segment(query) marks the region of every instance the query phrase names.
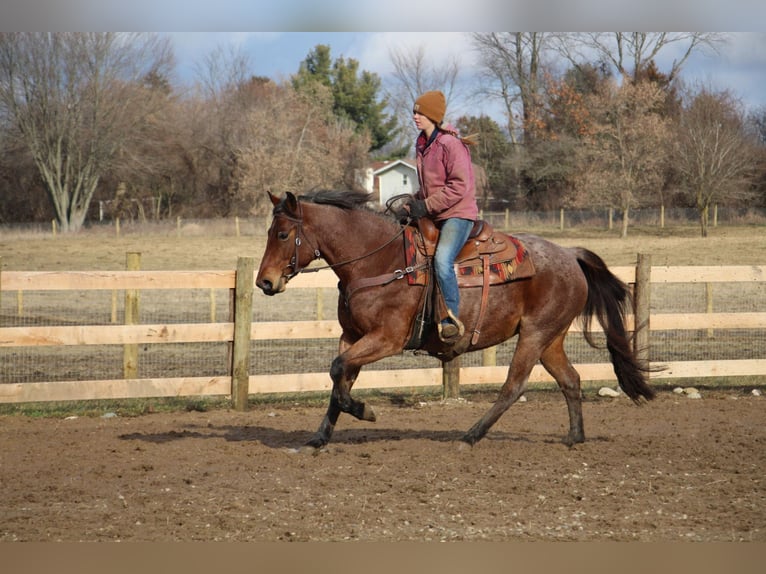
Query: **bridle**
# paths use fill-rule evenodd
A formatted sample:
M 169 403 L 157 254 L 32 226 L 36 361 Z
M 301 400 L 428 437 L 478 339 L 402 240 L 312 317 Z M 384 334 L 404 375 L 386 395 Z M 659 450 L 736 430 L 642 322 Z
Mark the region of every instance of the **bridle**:
M 277 212 L 275 209 L 274 218 L 280 217 L 296 224 L 296 231 L 294 243 L 295 248 L 294 253 L 290 260 L 290 262 L 284 269 L 292 269 L 289 273 L 283 273 L 284 278 L 288 281 L 301 272 L 308 272 L 309 270 L 304 267 L 300 267 L 299 260 L 299 250 L 302 244 L 301 236 L 307 241 L 313 250 L 313 256 L 309 263 L 314 260 L 321 258 L 321 253 L 318 248 L 314 246 L 310 240 L 305 234 L 303 230 L 303 223 L 302 208 L 300 202 L 298 202 L 298 218 L 293 217 L 281 211 Z
M 369 257 L 380 251 L 392 243 L 404 233 L 404 228 L 400 227 L 399 231 L 385 243 L 362 255 L 336 263 L 317 267 L 307 268 L 308 264 L 317 259 L 322 258 L 321 252 L 313 243 L 303 230 L 303 221 L 302 206 L 301 201 L 297 202 L 298 217 L 294 217 L 276 209 L 273 215 L 275 218 L 279 217 L 296 224 L 296 231 L 294 243 L 295 248 L 294 253 L 285 269 L 291 269 L 290 273 L 283 273 L 284 278 L 288 281 L 300 273 L 316 272 L 325 269 L 332 269 L 346 265 Z M 299 250 L 303 243 L 304 239 L 313 251 L 313 256 L 309 262 L 305 265 L 301 266 L 299 260 Z M 394 273 L 404 276 L 402 271 L 398 270 Z

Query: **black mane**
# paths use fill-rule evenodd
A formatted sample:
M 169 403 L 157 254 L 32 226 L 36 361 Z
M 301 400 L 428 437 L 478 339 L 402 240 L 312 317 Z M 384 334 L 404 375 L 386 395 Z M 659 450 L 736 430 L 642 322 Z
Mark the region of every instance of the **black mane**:
M 359 209 L 369 210 L 372 194 L 350 191 L 330 190 L 323 189 L 312 191 L 298 197 L 301 201 L 318 204 L 330 205 L 344 209 L 354 210 Z

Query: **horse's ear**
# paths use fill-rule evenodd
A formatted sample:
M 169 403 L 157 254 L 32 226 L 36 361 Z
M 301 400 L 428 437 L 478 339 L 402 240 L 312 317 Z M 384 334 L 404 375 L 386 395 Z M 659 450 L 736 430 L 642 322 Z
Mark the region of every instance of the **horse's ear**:
M 268 189 L 267 193 L 273 205 L 276 207 L 279 203 L 281 201 L 280 198 L 275 195 L 269 190 Z
M 295 195 L 288 191 L 285 197 L 285 205 L 287 209 L 290 213 L 296 213 L 298 206 L 298 201 Z

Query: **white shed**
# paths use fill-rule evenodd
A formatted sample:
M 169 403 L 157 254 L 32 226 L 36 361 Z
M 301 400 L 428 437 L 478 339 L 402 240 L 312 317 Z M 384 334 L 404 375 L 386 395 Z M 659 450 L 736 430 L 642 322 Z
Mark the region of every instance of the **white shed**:
M 380 205 L 384 205 L 389 198 L 404 193 L 414 194 L 417 189 L 417 172 L 414 160 L 406 159 L 400 159 L 391 161 L 377 162 L 359 171 L 357 175 L 358 183 L 368 192 L 376 195 Z

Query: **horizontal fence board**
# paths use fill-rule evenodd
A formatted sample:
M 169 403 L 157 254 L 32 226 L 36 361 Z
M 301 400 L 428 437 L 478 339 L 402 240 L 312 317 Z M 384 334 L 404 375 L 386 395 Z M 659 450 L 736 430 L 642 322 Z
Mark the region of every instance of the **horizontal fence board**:
M 229 395 L 231 391 L 231 377 L 223 376 L 221 377 L 195 377 L 173 378 L 101 380 L 0 384 L 0 403 L 64 401 L 135 398 Z
M 166 343 L 217 342 L 233 340 L 234 323 L 229 322 L 224 323 L 196 324 L 119 325 L 22 327 L 14 327 L 0 328 L 0 347 L 23 347 L 46 346 Z
M 338 282 L 338 278 L 331 269 L 322 269 L 315 272 L 305 273 L 301 273 L 291 280 L 288 288 L 337 288 Z M 631 266 L 617 266 L 609 268 L 614 274 L 626 283 L 631 283 L 635 281 L 635 267 Z
M 337 288 L 338 284 L 338 279 L 334 272 L 330 269 L 323 269 L 313 272 L 301 273 L 294 277 L 290 282 L 288 288 Z
M 38 402 L 101 399 L 226 395 L 230 393 L 231 377 L 214 377 L 99 380 L 88 381 L 0 384 L 0 403 Z M 728 360 L 724 361 L 701 361 L 653 363 L 654 367 L 665 366 L 666 370 L 652 374 L 651 379 L 750 376 L 766 376 L 766 360 Z M 375 389 L 438 386 L 442 384 L 442 368 L 429 368 L 361 372 L 354 389 Z M 328 373 L 304 373 L 275 375 L 250 375 L 249 380 L 251 394 L 268 393 L 292 393 L 330 391 L 332 384 Z M 508 366 L 489 367 L 464 367 L 460 369 L 460 385 L 499 384 L 505 382 Z M 617 384 L 611 364 L 574 364 L 583 381 L 607 381 Z M 531 385 L 555 382 L 541 365 L 536 365 L 528 381 Z
M 104 325 L 89 326 L 85 325 L 68 326 L 18 327 L 0 328 L 0 347 L 17 347 L 161 343 L 223 342 L 233 340 L 234 323 L 229 322 L 206 324 Z M 687 313 L 683 314 L 652 314 L 650 326 L 651 331 L 676 330 L 690 330 L 714 328 L 721 329 L 766 329 L 766 313 Z M 310 321 L 256 322 L 251 326 L 251 340 L 283 339 L 287 340 L 337 338 L 341 336 L 342 330 L 337 320 Z M 570 326 L 569 332 L 575 333 L 583 331 L 578 320 Z M 632 329 L 633 317 L 628 315 L 626 322 L 628 329 Z M 592 325 L 594 333 L 602 330 L 596 322 Z
M 746 360 L 727 360 L 693 361 L 658 363 L 654 366 L 665 366 L 666 370 L 651 374 L 651 379 L 676 378 L 730 377 L 735 376 L 761 376 L 766 375 L 766 359 L 748 359 Z
M 652 266 L 650 283 L 667 283 L 732 282 L 754 282 L 766 280 L 766 266 L 687 266 L 683 267 L 661 266 Z
M 231 270 L 207 271 L 2 271 L 2 291 L 146 289 L 234 288 L 235 271 Z M 650 283 L 743 282 L 766 281 L 766 266 L 688 266 L 684 267 L 652 266 Z M 331 269 L 323 269 L 316 272 L 298 274 L 290 283 L 291 288 L 336 288 L 338 281 Z M 626 283 L 635 282 L 635 268 L 628 266 L 615 266 L 610 268 L 615 275 Z
M 611 272 L 621 280 L 626 283 L 630 284 L 635 282 L 635 266 L 616 266 L 609 268 Z
M 701 313 L 669 314 L 652 314 L 650 318 L 650 331 L 675 330 L 688 330 L 714 328 L 725 329 L 766 329 L 766 313 L 751 312 L 753 313 Z
M 483 367 L 462 367 L 460 373 L 460 386 L 468 384 L 487 384 L 504 383 L 508 372 L 508 365 L 503 366 Z M 615 380 L 615 375 L 611 363 L 598 364 L 594 363 L 583 363 L 574 365 L 581 377 L 581 381 Z M 536 365 L 531 372 L 529 379 L 529 383 L 548 383 L 555 381 L 541 365 Z
M 0 277 L 2 290 L 31 291 L 66 290 L 157 289 L 229 288 L 234 289 L 235 271 L 231 270 L 219 271 L 53 271 L 49 272 L 3 271 Z
M 361 371 L 353 388 L 358 389 L 393 388 L 429 386 L 442 384 L 442 368 L 432 368 L 428 369 L 414 369 L 373 371 Z M 318 391 L 329 391 L 332 387 L 332 382 L 328 373 L 305 373 L 301 374 L 263 375 L 250 375 L 250 393 L 272 393 Z
M 342 332 L 340 325 L 337 320 L 308 321 L 268 322 L 254 322 L 251 327 L 251 340 L 290 339 L 308 339 L 339 338 Z

